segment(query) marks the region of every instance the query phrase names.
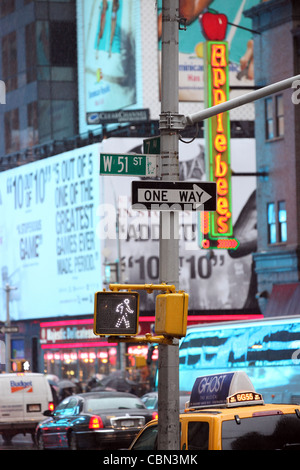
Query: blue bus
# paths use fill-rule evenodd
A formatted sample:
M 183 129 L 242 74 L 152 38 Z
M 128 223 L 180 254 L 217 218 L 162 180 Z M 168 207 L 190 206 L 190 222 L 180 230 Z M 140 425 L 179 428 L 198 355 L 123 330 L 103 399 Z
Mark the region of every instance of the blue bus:
M 186 336 L 181 340 L 179 352 L 179 378 L 181 391 L 191 391 L 197 377 L 207 375 L 240 370 L 246 372 L 250 378 L 257 392 L 261 393 L 266 403 L 287 403 L 300 404 L 300 317 L 291 316 L 254 320 L 194 325 L 188 327 Z

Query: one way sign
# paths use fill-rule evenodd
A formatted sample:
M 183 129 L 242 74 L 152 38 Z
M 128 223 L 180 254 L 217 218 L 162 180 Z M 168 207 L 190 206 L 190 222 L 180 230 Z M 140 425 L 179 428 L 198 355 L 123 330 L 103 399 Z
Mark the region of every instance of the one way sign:
M 163 181 L 157 182 L 148 182 L 132 181 L 132 204 L 134 209 L 161 210 L 192 210 L 197 211 L 201 210 L 208 211 L 216 211 L 216 183 L 212 182 L 167 182 Z

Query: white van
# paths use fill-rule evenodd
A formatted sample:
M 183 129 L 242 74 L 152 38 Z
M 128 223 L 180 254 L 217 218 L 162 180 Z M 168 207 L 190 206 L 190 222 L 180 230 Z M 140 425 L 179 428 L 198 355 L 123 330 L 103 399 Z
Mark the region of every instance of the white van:
M 23 434 L 30 433 L 34 436 L 34 432 L 37 424 L 46 417 L 42 414 L 46 410 L 54 410 L 52 392 L 47 378 L 43 374 L 35 373 L 6 373 L 0 375 L 0 432 L 5 442 L 10 442 L 14 435 L 21 433 Z

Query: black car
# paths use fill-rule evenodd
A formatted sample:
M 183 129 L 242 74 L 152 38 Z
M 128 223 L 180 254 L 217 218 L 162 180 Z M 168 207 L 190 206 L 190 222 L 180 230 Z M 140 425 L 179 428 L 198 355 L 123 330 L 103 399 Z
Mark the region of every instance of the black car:
M 153 416 L 153 412 L 147 409 L 141 400 L 134 395 L 121 392 L 92 392 L 75 395 L 65 398 L 56 408 L 53 412 L 45 411 L 44 415 L 49 417 L 37 425 L 35 436 L 38 449 L 62 448 L 79 449 L 89 448 L 105 449 L 116 449 L 127 448 L 139 431 Z

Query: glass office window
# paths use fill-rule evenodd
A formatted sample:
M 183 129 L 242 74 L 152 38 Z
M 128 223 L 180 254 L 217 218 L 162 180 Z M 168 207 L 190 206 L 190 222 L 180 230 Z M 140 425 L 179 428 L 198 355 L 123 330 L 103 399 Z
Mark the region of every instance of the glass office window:
M 36 80 L 37 77 L 36 72 L 37 72 L 36 65 L 37 60 L 36 49 L 36 42 L 35 37 L 36 33 L 35 22 L 30 24 L 26 25 L 25 32 L 26 54 L 26 73 L 27 83 L 29 83 Z
M 2 38 L 2 69 L 3 79 L 6 85 L 6 91 L 9 92 L 18 88 L 18 76 L 17 53 L 17 41 L 16 30 L 7 35 Z
M 9 14 L 14 12 L 15 8 L 15 0 L 1 0 L 0 3 L 0 18 L 1 18 Z
M 19 112 L 18 108 L 13 110 L 9 111 L 4 114 L 5 139 L 5 151 L 7 154 L 15 152 L 20 149 L 20 135 L 19 116 Z
M 280 201 L 278 204 L 278 215 L 279 235 L 279 241 L 282 242 L 286 242 L 287 240 L 287 218 L 286 205 L 285 201 Z
M 275 204 L 273 203 L 269 203 L 267 207 L 267 212 L 268 232 L 268 242 L 271 244 L 276 243 L 276 219 Z
M 265 100 L 265 106 L 266 126 L 266 139 L 269 140 L 274 138 L 274 129 L 273 110 L 273 98 L 269 98 Z
M 284 110 L 283 99 L 283 95 L 278 95 L 275 97 L 276 103 L 276 133 L 277 137 L 280 137 L 284 135 Z

